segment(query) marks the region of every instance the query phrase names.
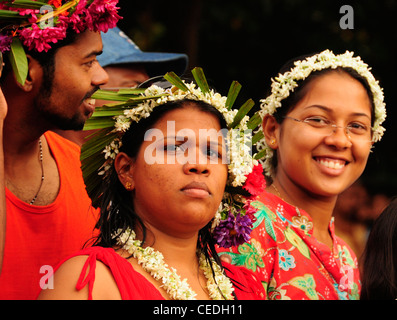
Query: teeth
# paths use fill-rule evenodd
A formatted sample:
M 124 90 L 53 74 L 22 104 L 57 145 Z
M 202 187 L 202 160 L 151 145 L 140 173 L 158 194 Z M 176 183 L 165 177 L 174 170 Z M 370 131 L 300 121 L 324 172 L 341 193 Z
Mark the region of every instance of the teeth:
M 321 159 L 316 161 L 320 163 L 320 164 L 328 168 L 336 169 L 340 169 L 344 167 L 345 165 L 345 164 L 338 161 L 324 160 Z
M 88 104 L 94 105 L 96 101 L 97 100 L 90 98 L 92 99 L 87 100 Z

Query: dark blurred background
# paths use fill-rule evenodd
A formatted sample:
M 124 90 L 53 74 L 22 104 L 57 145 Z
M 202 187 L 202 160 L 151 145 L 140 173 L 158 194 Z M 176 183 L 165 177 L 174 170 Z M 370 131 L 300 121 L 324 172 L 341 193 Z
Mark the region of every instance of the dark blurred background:
M 384 89 L 388 116 L 384 125 L 387 130 L 382 140 L 376 144 L 362 178 L 363 182 L 370 192 L 386 194 L 390 196 L 397 194 L 397 149 L 394 144 L 397 137 L 397 114 L 396 108 L 397 92 L 396 62 L 397 52 L 397 1 L 389 0 L 366 1 L 300 0 L 210 0 L 166 1 L 148 0 L 144 1 L 120 0 L 121 15 L 125 18 L 117 25 L 134 40 L 143 51 L 180 52 L 188 54 L 190 59 L 189 69 L 196 66 L 203 67 L 207 77 L 222 94 L 226 95 L 232 80 L 238 80 L 243 86 L 239 99 L 243 102 L 249 98 L 253 98 L 259 108 L 259 99 L 264 98 L 269 89 L 271 77 L 277 75 L 278 69 L 288 60 L 300 55 L 329 49 L 337 53 L 353 51 L 372 67 L 372 71 Z M 350 5 L 354 11 L 354 30 L 341 30 L 340 21 L 345 13 L 340 13 L 341 5 Z

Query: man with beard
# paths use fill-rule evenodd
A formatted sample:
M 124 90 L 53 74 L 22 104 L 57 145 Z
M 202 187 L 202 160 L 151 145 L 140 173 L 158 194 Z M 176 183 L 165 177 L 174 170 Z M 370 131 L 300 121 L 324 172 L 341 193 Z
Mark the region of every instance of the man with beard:
M 109 82 L 101 88 L 129 88 L 136 87 L 146 81 L 151 77 L 155 77 L 162 76 L 171 70 L 180 76 L 184 73 L 188 65 L 188 55 L 180 53 L 148 52 L 143 51 L 121 30 L 117 26 L 107 32 L 102 34 L 103 52 L 98 58 L 98 62 L 105 70 L 108 74 Z M 85 138 L 97 130 L 54 130 L 60 135 L 76 143 L 80 146 L 85 142 Z M 96 106 L 100 106 L 110 101 L 96 100 Z
M 29 8 L 0 4 L 0 9 L 9 11 L 10 15 L 0 21 L 6 21 L 0 32 L 0 51 L 7 55 L 1 80 L 0 111 L 0 128 L 3 135 L 0 140 L 3 144 L 0 153 L 0 182 L 5 191 L 1 196 L 0 229 L 0 257 L 2 261 L 0 279 L 0 299 L 34 299 L 41 289 L 52 289 L 48 279 L 53 269 L 63 257 L 81 248 L 93 236 L 97 214 L 91 206 L 91 202 L 86 193 L 80 168 L 80 149 L 74 144 L 51 131 L 56 128 L 80 130 L 95 108 L 90 97 L 102 85 L 108 81 L 108 75 L 98 63 L 96 58 L 102 51 L 101 31 L 105 32 L 114 27 L 120 18 L 117 14 L 117 0 L 71 1 L 50 1 L 45 12 L 35 6 Z M 52 23 L 46 26 L 41 25 L 46 13 L 52 15 Z M 23 75 L 24 67 L 27 72 Z

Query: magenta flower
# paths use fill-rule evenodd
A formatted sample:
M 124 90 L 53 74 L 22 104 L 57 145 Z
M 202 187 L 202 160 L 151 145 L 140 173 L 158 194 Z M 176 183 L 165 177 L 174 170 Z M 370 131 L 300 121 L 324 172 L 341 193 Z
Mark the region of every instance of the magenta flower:
M 40 12 L 39 10 L 29 9 L 19 9 L 18 11 L 21 16 L 28 16 L 28 19 L 29 23 L 36 23 L 37 19 L 36 13 L 37 14 L 41 13 Z
M 51 47 L 50 43 L 55 43 L 59 40 L 65 39 L 66 35 L 66 29 L 63 27 L 49 27 L 41 29 L 37 24 L 33 24 L 30 28 L 24 28 L 20 33 L 20 38 L 23 44 L 30 50 L 34 49 L 39 52 L 48 51 Z
M 92 31 L 99 31 L 106 32 L 110 29 L 115 27 L 117 23 L 121 18 L 117 13 L 118 7 L 116 7 L 118 0 L 94 0 L 92 4 L 88 8 L 89 14 L 92 19 Z
M 247 215 L 251 220 L 253 224 L 256 220 L 255 214 L 258 210 L 255 207 L 251 206 L 251 199 L 250 201 L 248 198 L 243 207 L 244 212 L 245 210 L 245 215 Z
M 58 22 L 60 22 L 67 26 L 71 27 L 76 33 L 80 33 L 84 31 L 89 23 L 86 22 L 86 20 L 90 21 L 90 17 L 87 17 L 85 13 L 85 9 L 80 11 L 79 12 L 78 14 L 77 9 L 70 17 L 68 16 L 59 16 L 58 18 Z
M 117 23 L 121 18 L 117 13 L 118 7 L 116 7 L 118 0 L 94 0 L 87 8 L 86 5 L 87 5 L 86 0 L 81 0 L 78 4 L 74 13 L 69 17 L 60 17 L 59 19 L 64 21 L 67 23 L 78 33 L 82 32 L 86 29 L 97 32 L 98 31 L 107 32 L 108 29 L 113 28 L 117 25 Z

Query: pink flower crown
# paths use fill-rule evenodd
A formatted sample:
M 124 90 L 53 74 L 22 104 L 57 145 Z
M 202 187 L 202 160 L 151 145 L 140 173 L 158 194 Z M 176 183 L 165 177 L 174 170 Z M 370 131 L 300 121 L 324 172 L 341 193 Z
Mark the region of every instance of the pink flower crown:
M 39 52 L 48 51 L 51 47 L 51 43 L 56 43 L 65 38 L 69 28 L 75 32 L 80 33 L 87 29 L 95 32 L 100 31 L 105 32 L 109 29 L 115 27 L 117 23 L 121 18 L 117 13 L 118 7 L 116 7 L 118 0 L 72 0 L 68 1 L 58 0 L 31 0 L 22 2 L 14 0 L 5 0 L 0 3 L 0 20 L 3 26 L 0 32 L 0 51 L 3 53 L 12 49 L 12 44 L 16 37 L 29 50 L 35 50 Z

